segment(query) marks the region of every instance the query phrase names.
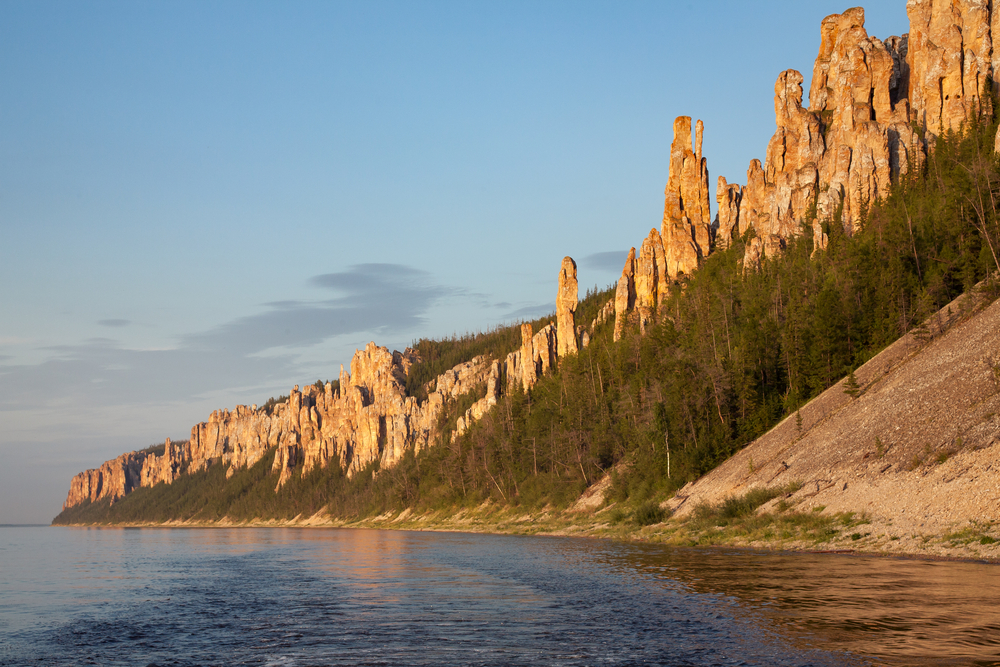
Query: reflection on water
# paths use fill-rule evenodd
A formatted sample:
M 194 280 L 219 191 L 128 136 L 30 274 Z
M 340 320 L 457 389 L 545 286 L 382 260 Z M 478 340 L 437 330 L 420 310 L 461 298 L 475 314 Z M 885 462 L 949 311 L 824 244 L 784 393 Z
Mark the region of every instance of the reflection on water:
M 739 599 L 749 613 L 758 612 L 805 646 L 821 646 L 874 657 L 879 664 L 947 664 L 1000 665 L 1000 567 L 992 564 L 825 554 L 779 554 L 747 551 L 635 548 L 624 565 L 656 577 L 684 582 L 696 591 L 721 593 Z
M 590 540 L 322 529 L 101 530 L 0 528 L 0 665 L 468 665 L 687 665 L 1000 664 L 1000 568 L 991 565 L 846 556 L 673 549 Z

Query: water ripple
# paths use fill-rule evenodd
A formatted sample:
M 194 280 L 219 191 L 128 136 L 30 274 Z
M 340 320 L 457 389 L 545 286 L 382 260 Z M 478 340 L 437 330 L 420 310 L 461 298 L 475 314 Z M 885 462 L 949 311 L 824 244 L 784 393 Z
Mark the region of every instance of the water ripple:
M 821 555 L 781 555 L 735 551 L 675 550 L 588 540 L 317 529 L 154 530 L 4 529 L 0 533 L 5 546 L 0 581 L 0 665 L 151 665 L 175 667 L 228 665 L 689 665 L 1000 664 L 1000 623 L 994 610 L 1000 589 L 1000 570 L 994 566 Z

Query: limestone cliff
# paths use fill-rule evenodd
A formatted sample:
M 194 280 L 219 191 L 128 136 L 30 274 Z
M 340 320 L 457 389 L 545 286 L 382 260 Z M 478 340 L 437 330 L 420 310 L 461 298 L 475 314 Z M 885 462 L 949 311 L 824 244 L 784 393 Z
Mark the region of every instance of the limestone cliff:
M 814 65 L 808 108 L 802 107 L 802 75 L 794 69 L 781 73 L 775 87 L 776 131 L 768 146 L 765 162 L 751 161 L 736 217 L 732 203 L 737 194 L 721 183 L 717 191 L 719 236 L 727 239 L 752 229 L 755 233 L 746 248 L 745 263 L 750 267 L 784 247 L 785 240 L 798 234 L 815 206 L 813 231 L 816 248 L 826 245 L 821 225 L 839 215 L 846 232 L 851 233 L 862 221 L 868 206 L 886 196 L 893 180 L 921 161 L 939 133 L 960 130 L 966 121 L 990 111 L 990 99 L 981 96 L 994 72 L 993 38 L 1000 24 L 1000 11 L 982 0 L 910 0 L 907 5 L 911 33 L 883 41 L 866 34 L 863 8 L 854 8 L 822 20 L 820 49 Z
M 994 76 L 1000 54 L 992 48 L 1000 30 L 1000 9 L 987 0 L 908 0 L 907 11 L 910 22 L 908 65 L 910 101 L 913 108 L 913 120 L 933 134 L 959 129 L 967 119 L 981 112 L 989 103 L 989 98 L 981 98 L 988 80 Z
M 557 326 L 558 330 L 557 341 L 557 355 L 562 356 L 578 353 L 577 335 L 574 315 L 578 304 L 578 291 L 577 268 L 575 261 L 570 257 L 565 257 L 562 262 L 559 278 L 556 305 Z
M 788 239 L 803 233 L 803 223 L 811 222 L 815 248 L 825 248 L 824 225 L 838 219 L 848 234 L 861 224 L 868 207 L 886 196 L 895 178 L 921 163 L 941 132 L 958 131 L 971 119 L 992 111 L 990 98 L 982 96 L 1000 63 L 1000 51 L 992 46 L 1000 36 L 1000 10 L 984 0 L 908 0 L 910 33 L 881 40 L 866 33 L 864 8 L 857 7 L 827 17 L 821 22 L 819 51 L 814 64 L 807 108 L 803 98 L 803 74 L 793 69 L 779 74 L 774 89 L 776 130 L 768 144 L 763 163 L 755 158 L 749 165 L 745 186 L 719 178 L 716 189 L 717 215 L 709 224 L 707 159 L 702 155 L 703 123 L 697 122 L 692 146 L 690 117 L 675 119 L 660 243 L 667 269 L 654 277 L 657 243 L 652 233 L 638 256 L 625 264 L 616 320 L 622 324 L 634 308 L 640 327 L 649 319 L 650 304 L 666 291 L 661 282 L 653 289 L 652 280 L 674 280 L 691 274 L 710 251 L 727 248 L 736 239 L 747 237 L 743 264 L 750 269 L 784 249 Z M 635 303 L 626 303 L 634 284 Z
M 233 410 L 216 410 L 207 421 L 192 427 L 189 441 L 176 443 L 167 440 L 162 453 L 142 451 L 125 454 L 74 477 L 63 509 L 88 501 L 121 498 L 137 488 L 175 481 L 179 476 L 217 464 L 226 465 L 227 477 L 260 461 L 272 449 L 275 453 L 272 470 L 278 474 L 278 488 L 296 473 L 336 464 L 350 476 L 376 461 L 384 468 L 393 467 L 409 449 L 415 452 L 461 434 L 484 415 L 506 392 L 527 391 L 565 356 L 576 353 L 596 326 L 608 319 L 612 303 L 606 304 L 588 331 L 575 325 L 574 314 L 579 299 L 575 262 L 567 256 L 561 264 L 557 300 L 557 320 L 534 333 L 530 324 L 521 325 L 522 346 L 499 361 L 480 356 L 447 370 L 427 385 L 427 399 L 420 401 L 405 391 L 410 368 L 419 361 L 415 351 L 393 352 L 372 342 L 353 356 L 348 374 L 341 365 L 339 385 L 293 387 L 285 401 L 269 407 L 238 406 Z M 483 396 L 459 417 L 455 433 L 437 433 L 439 417 L 449 404 L 472 391 L 483 391 Z
M 125 496 L 136 488 L 175 481 L 180 475 L 200 470 L 214 464 L 224 464 L 230 477 L 236 470 L 254 465 L 272 449 L 276 450 L 272 470 L 279 473 L 278 486 L 286 483 L 297 467 L 303 471 L 337 464 L 351 476 L 375 460 L 385 467 L 392 467 L 409 448 L 417 451 L 434 443 L 437 419 L 447 403 L 487 382 L 493 403 L 499 395 L 499 365 L 479 357 L 450 369 L 433 380 L 426 400 L 421 402 L 406 393 L 406 376 L 416 357 L 412 349 L 397 353 L 371 343 L 352 357 L 350 375 L 341 370 L 339 390 L 328 383 L 321 389 L 315 385 L 292 389 L 287 399 L 268 410 L 253 405 L 212 412 L 208 420 L 192 427 L 190 440 L 181 444 L 167 441 L 163 454 L 140 452 L 125 454 L 74 477 L 63 509 L 88 501 Z
M 633 310 L 636 299 L 635 268 L 636 260 L 634 246 L 629 252 L 622 273 L 617 283 L 615 299 L 615 317 L 614 340 L 619 340 L 626 324 L 629 312 Z
M 665 254 L 666 269 L 671 279 L 681 275 L 688 275 L 696 269 L 700 258 L 710 252 L 711 224 L 709 201 L 709 180 L 706 160 L 702 155 L 703 134 L 704 128 L 702 121 L 697 121 L 695 143 L 692 151 L 691 118 L 685 116 L 676 118 L 673 128 L 674 136 L 670 154 L 669 175 L 665 193 L 665 204 L 660 236 Z

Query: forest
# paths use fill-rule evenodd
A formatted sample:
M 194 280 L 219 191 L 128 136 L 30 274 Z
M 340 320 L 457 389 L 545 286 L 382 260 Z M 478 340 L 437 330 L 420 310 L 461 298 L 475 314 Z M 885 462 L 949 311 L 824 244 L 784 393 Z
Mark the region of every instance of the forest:
M 128 522 L 132 521 L 289 519 L 325 510 L 330 516 L 349 520 L 401 509 L 451 511 L 488 502 L 526 509 L 565 508 L 598 479 L 611 475 L 609 502 L 647 508 L 707 472 L 866 361 L 963 292 L 982 284 L 991 299 L 998 295 L 1000 164 L 994 150 L 997 120 L 987 117 L 937 139 L 928 158 L 897 180 L 886 200 L 870 202 L 861 225 L 846 232 L 838 215 L 821 223 L 829 241 L 825 249 L 813 249 L 814 208 L 781 255 L 763 261 L 759 268 L 742 266 L 746 237 L 708 256 L 694 274 L 674 286 L 643 334 L 633 322 L 619 341 L 613 341 L 613 321 L 597 327 L 588 347 L 569 357 L 528 391 L 511 394 L 462 435 L 406 457 L 394 467 L 382 470 L 375 464 L 349 479 L 335 466 L 295 476 L 277 492 L 270 456 L 227 479 L 222 465 L 182 477 L 172 484 L 140 489 L 117 501 L 88 503 L 63 511 L 55 523 Z M 513 324 L 475 335 L 414 342 L 422 361 L 412 367 L 407 386 L 410 395 L 426 398 L 426 382 L 444 370 L 482 353 L 499 359 L 520 345 L 519 327 Z M 577 312 L 577 323 L 588 323 L 614 293 L 613 286 L 588 292 Z M 438 426 L 440 435 L 449 433 L 457 418 L 477 397 L 470 394 L 449 405 Z

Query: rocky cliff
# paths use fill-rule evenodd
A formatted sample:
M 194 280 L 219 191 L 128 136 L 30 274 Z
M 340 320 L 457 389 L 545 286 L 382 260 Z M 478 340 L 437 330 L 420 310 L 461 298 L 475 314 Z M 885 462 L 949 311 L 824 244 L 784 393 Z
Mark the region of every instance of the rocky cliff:
M 188 442 L 165 444 L 163 452 L 128 453 L 73 478 L 65 508 L 90 500 L 121 497 L 137 487 L 172 481 L 179 475 L 219 462 L 231 472 L 258 462 L 272 449 L 280 487 L 296 471 L 337 464 L 350 475 L 375 462 L 391 467 L 408 450 L 418 451 L 452 435 L 436 433 L 439 416 L 449 403 L 475 389 L 484 395 L 458 419 L 456 433 L 461 434 L 507 392 L 528 390 L 562 358 L 586 346 L 595 328 L 614 315 L 616 341 L 631 321 L 642 331 L 653 319 L 672 283 L 692 274 L 707 255 L 740 239 L 745 240 L 744 267 L 750 271 L 810 225 L 816 249 L 826 247 L 825 225 L 840 224 L 849 235 L 862 223 L 868 206 L 886 196 L 893 180 L 920 164 L 940 133 L 959 130 L 972 118 L 992 111 L 989 90 L 1000 55 L 993 42 L 1000 38 L 1000 10 L 985 0 L 908 0 L 909 34 L 880 40 L 867 34 L 861 7 L 826 17 L 821 23 L 819 51 L 813 69 L 808 106 L 804 106 L 802 73 L 789 69 L 778 76 L 774 90 L 776 128 L 763 159 L 750 162 L 745 186 L 719 178 L 716 189 L 717 217 L 710 219 L 708 165 L 702 151 L 705 126 L 684 116 L 675 119 L 662 221 L 628 256 L 614 296 L 587 328 L 575 324 L 578 285 L 575 262 L 567 256 L 560 266 L 556 319 L 535 333 L 529 323 L 521 327 L 522 345 L 502 359 L 475 358 L 446 372 L 429 384 L 426 401 L 406 394 L 406 378 L 417 358 L 411 350 L 391 352 L 372 343 L 352 358 L 350 375 L 341 369 L 339 386 L 293 388 L 286 402 L 271 409 L 244 406 L 216 412 L 192 429 Z
M 864 30 L 864 10 L 858 7 L 822 20 L 820 49 L 813 68 L 808 107 L 803 107 L 802 74 L 792 69 L 780 74 L 775 86 L 776 131 L 769 144 L 763 166 L 756 159 L 750 165 L 737 212 L 733 215 L 731 186 L 720 181 L 717 196 L 720 206 L 718 237 L 725 239 L 754 230 L 744 258 L 750 266 L 780 250 L 787 239 L 798 234 L 814 209 L 813 234 L 817 248 L 826 245 L 821 224 L 838 218 L 849 234 L 862 222 L 868 205 L 886 196 L 893 180 L 920 162 L 939 134 L 958 130 L 970 119 L 991 111 L 989 97 L 981 97 L 993 75 L 993 34 L 1000 22 L 1000 12 L 981 0 L 910 0 L 907 5 L 911 33 L 881 41 Z
M 711 251 L 728 248 L 733 239 L 747 238 L 743 264 L 751 269 L 783 249 L 788 239 L 803 233 L 803 224 L 810 224 L 816 248 L 825 248 L 824 224 L 840 223 L 849 235 L 860 225 L 870 204 L 885 197 L 895 179 L 920 164 L 940 133 L 960 130 L 970 119 L 992 111 L 988 88 L 999 89 L 993 78 L 1000 61 L 1000 10 L 985 0 L 908 0 L 909 34 L 881 40 L 866 33 L 864 8 L 857 7 L 824 18 L 820 26 L 820 48 L 813 67 L 808 106 L 804 106 L 802 73 L 788 69 L 778 76 L 774 91 L 776 130 L 767 146 L 764 161 L 751 160 L 744 186 L 719 178 L 716 186 L 717 216 L 708 223 L 708 162 L 702 154 L 703 124 L 698 121 L 692 148 L 690 117 L 675 120 L 662 228 L 643 242 L 637 259 L 633 253 L 626 262 L 615 312 L 620 323 L 634 310 L 640 326 L 649 319 L 648 308 L 664 291 L 663 280 L 688 276 Z M 664 252 L 665 268 L 658 265 L 657 252 Z
M 275 453 L 272 470 L 278 474 L 278 488 L 294 474 L 335 464 L 351 476 L 376 460 L 382 467 L 391 467 L 409 450 L 417 451 L 462 433 L 485 414 L 505 393 L 528 390 L 566 356 L 586 346 L 594 329 L 608 319 L 612 303 L 607 304 L 589 328 L 577 327 L 574 319 L 579 296 L 575 262 L 567 256 L 560 266 L 556 320 L 533 333 L 531 324 L 521 325 L 522 345 L 499 361 L 480 356 L 449 369 L 428 384 L 426 400 L 407 395 L 406 384 L 411 367 L 420 360 L 412 349 L 393 352 L 372 342 L 354 354 L 347 374 L 342 365 L 338 384 L 295 386 L 284 401 L 272 406 L 238 406 L 232 410 L 219 410 L 191 429 L 190 439 L 184 442 L 166 441 L 161 452 L 146 450 L 124 454 L 73 477 L 63 509 L 89 501 L 121 498 L 136 489 L 164 482 L 170 484 L 180 476 L 217 464 L 226 466 L 228 475 L 259 462 L 272 449 Z M 460 397 L 476 390 L 483 396 L 459 417 L 455 433 L 438 433 L 441 413 Z

